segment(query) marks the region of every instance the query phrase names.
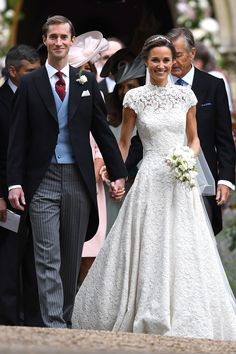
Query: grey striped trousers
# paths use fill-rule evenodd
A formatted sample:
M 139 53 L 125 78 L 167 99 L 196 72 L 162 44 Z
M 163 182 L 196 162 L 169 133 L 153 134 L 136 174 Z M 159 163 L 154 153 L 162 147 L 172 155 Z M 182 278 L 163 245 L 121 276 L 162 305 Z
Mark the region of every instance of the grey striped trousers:
M 50 327 L 63 328 L 70 327 L 74 300 L 77 289 L 78 276 L 81 256 L 84 241 L 87 229 L 89 215 L 91 206 L 91 202 L 83 181 L 79 174 L 76 166 L 72 164 L 51 164 L 42 181 L 39 187 L 35 193 L 30 204 L 29 210 L 34 242 L 34 246 L 36 269 L 41 313 L 45 326 Z

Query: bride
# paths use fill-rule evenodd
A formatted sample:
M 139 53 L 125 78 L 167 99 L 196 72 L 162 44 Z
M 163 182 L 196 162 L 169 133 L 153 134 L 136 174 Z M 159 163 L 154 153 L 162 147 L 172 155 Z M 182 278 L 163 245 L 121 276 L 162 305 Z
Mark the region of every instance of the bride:
M 168 78 L 175 56 L 175 50 L 172 44 L 166 37 L 157 35 L 146 39 L 142 52 L 150 77 L 150 83 L 131 90 L 126 94 L 124 101 L 124 113 L 120 144 L 122 155 L 126 160 L 132 131 L 136 123 L 144 149 L 143 161 L 133 185 L 125 199 L 116 221 L 87 277 L 76 295 L 72 321 L 73 328 L 150 333 L 160 335 L 231 340 L 236 340 L 236 304 L 221 262 L 211 228 L 206 216 L 197 187 L 177 179 L 174 170 L 167 164 L 166 159 L 172 149 L 183 146 L 186 135 L 188 146 L 196 157 L 199 152 L 200 146 L 196 128 L 195 112 L 197 99 L 192 91 L 188 88 L 168 83 Z

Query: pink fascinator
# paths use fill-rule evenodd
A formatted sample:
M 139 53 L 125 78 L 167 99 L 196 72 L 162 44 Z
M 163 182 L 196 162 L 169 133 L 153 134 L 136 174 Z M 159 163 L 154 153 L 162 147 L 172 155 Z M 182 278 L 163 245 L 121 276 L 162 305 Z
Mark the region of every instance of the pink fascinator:
M 69 60 L 69 64 L 75 67 L 79 67 L 83 65 L 88 62 L 95 63 L 100 57 L 100 53 L 108 48 L 109 44 L 107 40 L 104 38 L 102 33 L 98 31 L 90 31 L 76 37 L 74 42 L 69 51 L 69 55 L 68 56 Z

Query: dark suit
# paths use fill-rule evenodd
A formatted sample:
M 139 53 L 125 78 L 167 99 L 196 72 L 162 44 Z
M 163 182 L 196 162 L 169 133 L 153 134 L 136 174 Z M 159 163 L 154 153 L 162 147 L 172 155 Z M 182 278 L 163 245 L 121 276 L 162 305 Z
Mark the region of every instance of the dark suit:
M 109 93 L 107 85 L 106 79 L 104 79 L 99 82 L 99 87 L 102 92 L 103 92 L 104 96 L 105 96 Z
M 1 132 L 0 147 L 0 197 L 4 197 L 7 201 L 8 191 L 6 177 L 6 164 L 9 134 L 10 118 L 11 106 L 14 95 L 14 93 L 6 81 L 0 88 L 0 105 L 1 109 L 0 114 L 0 121 L 1 127 L 0 134 Z
M 20 321 L 20 307 L 23 312 L 24 320 L 24 325 L 38 326 L 42 324 L 39 307 L 33 252 L 32 237 L 29 224 L 22 222 L 18 234 L 1 227 L 0 228 L 0 324 L 9 325 L 19 325 Z M 0 89 L 0 197 L 3 197 L 7 202 L 8 198 L 8 191 L 6 177 L 7 153 L 9 134 L 11 105 L 14 95 L 14 93 L 6 81 Z M 21 297 L 23 290 L 23 299 Z M 22 282 L 20 286 L 20 278 Z
M 235 148 L 232 136 L 232 130 L 231 119 L 225 87 L 223 80 L 206 73 L 195 68 L 192 88 L 198 100 L 197 107 L 197 112 L 196 116 L 197 120 L 198 135 L 200 140 L 201 146 L 208 164 L 216 182 L 220 180 L 226 180 L 235 183 Z M 132 141 L 128 157 L 126 163 L 128 169 L 137 164 L 142 158 L 142 150 L 140 147 L 141 142 L 138 136 L 135 136 Z M 216 203 L 214 195 L 213 197 L 206 197 L 210 204 L 212 220 L 212 226 L 215 234 L 219 233 L 222 228 L 222 221 L 221 208 Z
M 8 185 L 22 184 L 25 193 L 28 206 L 50 167 L 57 142 L 59 130 L 55 101 L 46 68 L 42 68 L 22 78 L 14 106 L 8 157 Z M 82 180 L 91 204 L 90 214 L 88 218 L 87 234 L 76 237 L 88 240 L 95 234 L 98 226 L 98 217 L 96 187 L 93 161 L 89 139 L 90 131 L 95 139 L 104 158 L 111 180 L 127 176 L 127 172 L 124 164 L 115 138 L 110 130 L 106 120 L 106 108 L 94 75 L 90 73 L 85 73 L 88 81 L 82 85 L 75 80 L 78 69 L 70 67 L 70 80 L 68 110 L 68 130 L 77 173 Z M 70 293 L 70 308 L 73 303 L 73 289 Z M 61 316 L 57 326 L 64 326 Z M 83 91 L 88 91 L 89 95 L 82 97 Z M 64 292 L 67 290 L 65 284 L 63 284 Z M 65 320 L 68 324 L 70 315 Z M 73 256 L 75 260 L 77 263 L 77 256 Z

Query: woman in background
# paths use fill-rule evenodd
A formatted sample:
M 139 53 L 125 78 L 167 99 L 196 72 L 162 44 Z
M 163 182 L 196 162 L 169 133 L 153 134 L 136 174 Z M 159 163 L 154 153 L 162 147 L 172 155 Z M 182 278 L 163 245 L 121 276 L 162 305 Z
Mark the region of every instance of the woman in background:
M 79 285 L 81 285 L 102 246 L 106 232 L 106 222 L 107 218 L 106 213 L 106 201 L 104 187 L 101 175 L 101 170 L 104 165 L 103 159 L 95 140 L 90 133 L 90 142 L 94 163 L 95 174 L 97 190 L 97 198 L 99 218 L 99 224 L 97 232 L 92 239 L 84 243 L 80 268 L 79 279 Z M 82 70 L 94 72 L 96 76 L 96 68 L 94 64 L 98 59 L 101 52 L 108 48 L 108 43 L 100 31 L 90 31 L 75 38 L 74 43 L 70 49 L 69 54 L 69 64 Z
M 111 62 L 113 61 L 118 68 L 114 75 L 116 82 L 116 84 L 113 92 L 106 96 L 106 102 L 108 113 L 108 118 L 107 118 L 110 128 L 118 141 L 119 141 L 121 129 L 123 105 L 123 100 L 126 93 L 131 89 L 144 85 L 145 81 L 146 69 L 143 59 L 139 56 L 134 59 L 127 58 L 129 61 L 125 62 L 127 56 L 128 50 L 124 50 L 116 53 L 110 58 Z M 122 204 L 122 202 L 117 202 L 110 197 L 108 186 L 105 186 L 107 213 L 107 234 L 108 234 L 117 217 Z M 138 169 L 136 168 L 129 172 L 129 176 L 126 185 L 126 193 L 128 192 L 133 182 Z M 134 130 L 133 135 L 136 135 L 136 130 Z M 113 68 L 110 69 L 114 72 Z

